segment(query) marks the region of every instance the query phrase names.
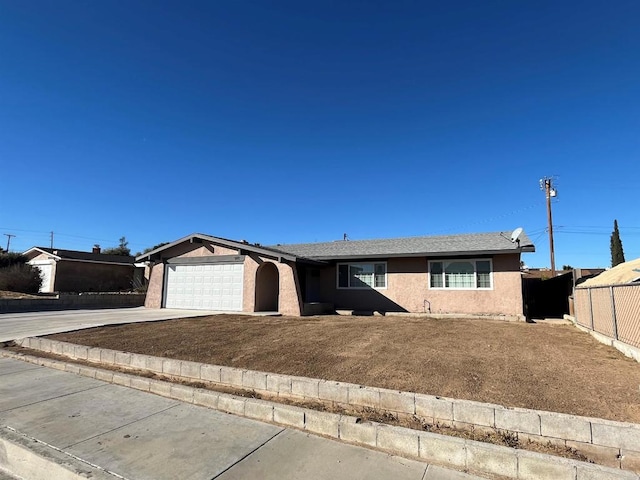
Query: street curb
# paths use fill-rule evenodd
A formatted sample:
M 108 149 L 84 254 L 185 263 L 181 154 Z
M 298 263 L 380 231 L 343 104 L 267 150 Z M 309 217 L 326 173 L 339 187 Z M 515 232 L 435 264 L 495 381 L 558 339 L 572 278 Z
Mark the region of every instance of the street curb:
M 3 425 L 0 429 L 0 467 L 12 475 L 31 480 L 49 480 L 53 478 L 57 480 L 109 480 L 124 479 L 120 476 L 112 474 L 46 444 L 19 433 Z
M 157 394 L 174 399 L 261 421 L 273 423 L 361 446 L 371 447 L 391 454 L 420 460 L 449 468 L 463 470 L 475 474 L 501 475 L 507 478 L 527 480 L 533 479 L 548 480 L 566 479 L 577 480 L 609 479 L 614 480 L 640 480 L 640 476 L 633 472 L 527 451 L 373 422 L 362 422 L 357 417 L 318 411 L 256 399 L 236 396 L 204 389 L 174 384 L 164 381 L 49 359 L 5 351 L 1 351 L 0 355 L 121 385 Z
M 123 368 L 144 370 L 182 380 L 211 382 L 234 388 L 254 390 L 258 393 L 296 400 L 330 402 L 339 406 L 368 407 L 402 416 L 415 416 L 428 423 L 449 426 L 464 430 L 486 430 L 518 436 L 522 440 L 568 447 L 588 453 L 590 459 L 604 466 L 640 472 L 640 424 L 620 422 L 574 415 L 505 406 L 353 384 L 193 362 L 85 346 L 43 338 L 32 337 L 16 340 L 16 343 L 28 348 L 96 363 L 111 365 Z

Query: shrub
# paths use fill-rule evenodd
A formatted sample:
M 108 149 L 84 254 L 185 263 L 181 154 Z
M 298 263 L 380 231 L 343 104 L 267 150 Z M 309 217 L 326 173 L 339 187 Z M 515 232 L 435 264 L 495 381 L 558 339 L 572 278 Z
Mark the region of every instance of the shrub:
M 18 264 L 22 264 L 26 263 L 27 259 L 25 256 L 19 253 L 11 252 L 2 252 L 0 255 L 0 268 L 10 267 L 10 266 Z
M 23 293 L 38 293 L 42 283 L 42 279 L 38 268 L 25 264 L 15 264 L 8 267 L 0 268 L 0 290 L 13 291 Z
M 130 250 L 128 247 L 128 241 L 126 241 L 126 237 L 122 236 L 119 240 L 119 246 L 117 247 L 104 249 L 102 252 L 104 254 L 118 255 L 127 256 L 131 256 Z

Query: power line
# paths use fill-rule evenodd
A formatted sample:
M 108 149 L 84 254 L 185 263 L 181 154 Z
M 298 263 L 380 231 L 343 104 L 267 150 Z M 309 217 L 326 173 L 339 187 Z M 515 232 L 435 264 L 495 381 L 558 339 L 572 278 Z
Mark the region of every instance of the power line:
M 93 242 L 106 242 L 111 243 L 115 245 L 119 243 L 119 239 L 107 239 L 103 238 L 89 237 L 80 235 L 57 232 L 54 234 L 57 236 L 79 239 L 84 240 L 89 240 Z M 46 235 L 49 240 L 51 241 L 53 231 L 28 230 L 26 229 L 18 229 L 7 227 L 0 227 L 2 229 L 23 232 L 28 233 L 41 234 L 42 236 Z M 130 245 L 135 246 L 145 246 L 142 243 L 130 242 Z
M 49 233 L 44 231 L 28 230 L 20 229 L 9 227 L 4 226 L 0 226 L 0 229 L 3 229 L 15 231 L 33 233 Z
M 483 219 L 468 223 L 465 224 L 465 229 L 470 231 L 469 227 L 494 221 L 525 211 L 535 208 L 540 206 L 540 200 L 534 203 L 496 216 L 483 218 Z M 431 233 L 447 233 L 453 231 L 453 228 L 445 228 L 443 229 L 436 230 Z M 460 226 L 459 224 L 455 229 L 455 230 L 459 230 Z
M 556 233 L 566 234 L 585 235 L 595 235 L 610 236 L 612 232 L 583 231 L 571 230 L 557 229 Z M 640 232 L 627 232 L 623 235 L 628 236 L 635 236 L 640 235 Z
M 532 240 L 532 243 L 534 243 L 546 233 L 546 230 L 542 232 L 536 237 Z
M 603 229 L 607 229 L 612 231 L 612 227 L 610 226 L 588 226 L 571 225 L 565 227 L 576 228 L 584 228 Z M 640 229 L 640 227 L 632 226 L 627 226 L 623 227 L 619 227 L 620 229 L 624 228 L 629 229 Z

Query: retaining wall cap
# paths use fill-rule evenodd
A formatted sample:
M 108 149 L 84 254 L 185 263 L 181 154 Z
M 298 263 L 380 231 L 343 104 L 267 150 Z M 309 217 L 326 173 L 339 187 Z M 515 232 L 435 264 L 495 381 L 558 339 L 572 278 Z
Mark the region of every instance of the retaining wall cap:
M 220 368 L 221 372 L 238 374 L 242 375 L 242 372 L 253 372 L 257 375 L 265 375 L 267 379 L 267 389 L 271 385 L 269 379 L 287 379 L 291 382 L 300 381 L 301 383 L 318 382 L 318 386 L 323 383 L 374 394 L 385 393 L 401 395 L 415 395 L 416 404 L 422 399 L 449 402 L 460 409 L 466 406 L 525 413 L 537 414 L 548 419 L 551 417 L 572 422 L 589 422 L 595 425 L 601 425 L 619 428 L 627 428 L 636 431 L 640 431 L 640 424 L 607 420 L 591 417 L 584 417 L 567 414 L 514 407 L 508 407 L 496 404 L 477 402 L 477 401 L 457 399 L 441 396 L 401 391 L 335 381 L 272 373 L 255 370 L 239 369 L 232 367 L 220 366 L 201 363 L 209 368 Z M 161 357 L 151 357 L 169 363 L 174 363 L 174 368 L 178 366 L 176 374 L 180 374 L 180 360 L 169 359 Z M 120 356 L 125 356 L 129 353 L 106 349 L 101 349 L 103 354 L 116 356 L 119 352 Z M 67 342 L 63 342 L 47 339 L 50 344 L 62 347 L 76 345 Z M 15 341 L 23 343 L 29 338 L 38 338 L 36 337 L 26 337 Z
M 590 478 L 605 478 L 591 475 L 594 473 L 603 474 L 608 478 L 624 480 L 636 480 L 640 478 L 633 472 L 609 468 L 569 459 L 523 450 L 517 450 L 507 447 L 442 435 L 430 432 L 425 432 L 373 422 L 366 422 L 362 424 L 364 428 L 374 428 L 381 431 L 397 432 L 408 437 L 415 436 L 428 439 L 432 441 L 445 441 L 449 444 L 458 443 L 477 453 L 484 452 L 493 452 L 499 456 L 528 458 L 535 459 L 558 465 L 577 468 L 579 472 L 583 472 L 582 476 L 578 473 L 578 480 Z M 274 415 L 276 410 L 282 413 L 286 411 L 305 414 L 307 409 L 300 407 L 253 399 L 246 399 L 228 394 L 216 392 L 221 400 L 226 400 L 229 404 L 249 402 L 254 403 L 272 403 L 274 407 Z M 314 414 L 331 416 L 335 416 L 342 423 L 357 424 L 359 418 L 327 412 L 319 412 L 313 411 Z M 200 389 L 182 385 L 176 386 L 170 383 L 149 379 L 149 385 L 167 384 L 174 388 L 183 392 L 190 389 L 194 394 Z M 16 354 L 12 352 L 0 352 L 2 356 L 21 359 L 36 363 L 39 357 Z M 122 379 L 138 379 L 138 376 L 122 373 L 115 374 Z M 57 362 L 62 366 L 68 365 L 63 362 Z

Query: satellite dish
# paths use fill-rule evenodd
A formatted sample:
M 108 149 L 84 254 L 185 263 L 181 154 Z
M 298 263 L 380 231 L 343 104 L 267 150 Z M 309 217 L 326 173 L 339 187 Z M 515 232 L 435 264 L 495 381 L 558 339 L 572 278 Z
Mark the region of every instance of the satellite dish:
M 512 232 L 511 237 L 510 239 L 512 243 L 515 243 L 519 241 L 519 238 L 523 231 L 523 228 L 519 227 L 520 228 L 517 228 Z

